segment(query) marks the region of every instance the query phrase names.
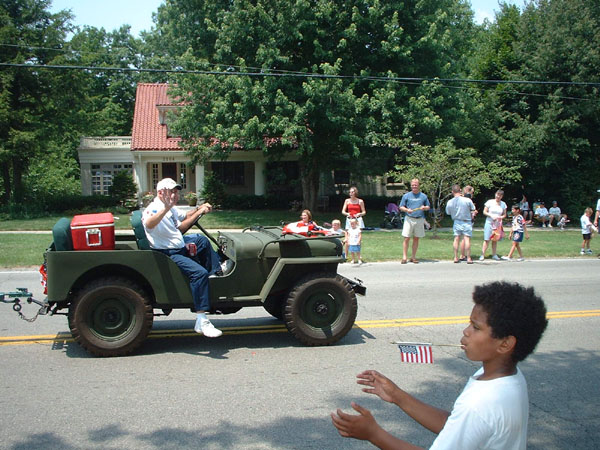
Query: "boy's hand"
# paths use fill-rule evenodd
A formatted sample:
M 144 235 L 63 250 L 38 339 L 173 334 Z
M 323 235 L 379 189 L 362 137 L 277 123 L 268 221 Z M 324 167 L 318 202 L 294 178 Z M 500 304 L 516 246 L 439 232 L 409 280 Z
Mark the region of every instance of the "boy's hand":
M 351 404 L 353 409 L 359 413 L 359 415 L 353 415 L 345 413 L 339 409 L 335 412 L 331 414 L 332 422 L 342 437 L 349 437 L 361 440 L 370 440 L 372 437 L 380 427 L 375 420 L 370 411 L 353 402 Z
M 394 394 L 401 390 L 400 388 L 389 379 L 375 370 L 367 370 L 357 375 L 357 383 L 365 386 L 369 386 L 369 388 L 362 388 L 363 392 L 377 395 L 384 401 L 392 403 L 394 402 Z

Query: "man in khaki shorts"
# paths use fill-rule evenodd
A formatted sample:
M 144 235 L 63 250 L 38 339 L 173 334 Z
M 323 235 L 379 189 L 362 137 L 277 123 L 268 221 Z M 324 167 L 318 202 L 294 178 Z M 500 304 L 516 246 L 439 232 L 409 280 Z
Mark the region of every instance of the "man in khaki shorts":
M 399 207 L 402 212 L 406 213 L 402 234 L 404 238 L 403 245 L 403 257 L 401 263 L 406 265 L 407 261 L 408 246 L 411 237 L 413 237 L 411 262 L 418 263 L 416 256 L 420 238 L 425 236 L 424 224 L 425 220 L 425 211 L 430 210 L 430 203 L 426 195 L 420 191 L 420 186 L 418 178 L 411 180 L 411 191 L 403 195 Z

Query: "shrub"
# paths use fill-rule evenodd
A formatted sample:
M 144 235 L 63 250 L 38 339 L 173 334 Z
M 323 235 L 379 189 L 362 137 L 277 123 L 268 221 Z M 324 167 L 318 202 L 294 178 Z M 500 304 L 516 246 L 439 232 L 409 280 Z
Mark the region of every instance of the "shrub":
M 133 203 L 129 200 L 136 199 L 137 193 L 137 187 L 130 172 L 128 171 L 124 170 L 117 173 L 113 176 L 112 184 L 109 189 L 109 195 L 114 198 L 116 203 L 122 206 Z
M 209 173 L 205 178 L 204 187 L 202 191 L 202 196 L 206 202 L 210 203 L 213 207 L 217 208 L 222 207 L 225 205 L 227 198 L 227 193 L 226 195 L 224 184 L 218 179 L 217 175 L 213 173 Z

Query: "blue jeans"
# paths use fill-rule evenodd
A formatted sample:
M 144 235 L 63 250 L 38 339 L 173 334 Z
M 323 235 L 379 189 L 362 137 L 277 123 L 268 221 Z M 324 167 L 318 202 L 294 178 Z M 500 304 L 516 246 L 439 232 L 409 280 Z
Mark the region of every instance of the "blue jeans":
M 185 246 L 179 249 L 155 249 L 155 250 L 168 255 L 188 278 L 196 311 L 210 311 L 210 301 L 208 277 L 212 274 L 221 269 L 219 257 L 212 247 L 209 240 L 205 236 L 198 234 L 184 235 L 184 243 L 195 243 L 197 248 L 197 255 L 194 257 L 190 257 Z

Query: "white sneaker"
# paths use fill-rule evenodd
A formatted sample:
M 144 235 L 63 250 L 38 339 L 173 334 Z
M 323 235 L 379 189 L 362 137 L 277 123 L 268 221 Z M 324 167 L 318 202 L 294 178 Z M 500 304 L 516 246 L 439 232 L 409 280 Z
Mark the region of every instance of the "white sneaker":
M 512 261 L 512 258 L 511 258 L 507 256 L 503 256 L 499 259 L 506 261 Z
M 544 224 L 543 222 L 542 227 L 545 228 L 546 226 L 545 222 Z
M 524 260 L 524 258 L 522 257 L 520 257 L 516 260 L 519 262 L 523 262 Z
M 194 331 L 197 333 L 202 334 L 207 337 L 212 338 L 220 337 L 222 335 L 222 331 L 215 328 L 209 320 L 204 320 L 198 319 L 194 328 Z
M 479 257 L 479 261 L 484 261 L 485 258 L 484 255 L 482 255 Z
M 593 253 L 591 249 L 587 249 L 586 252 L 586 253 L 592 255 L 590 254 L 594 254 Z
M 585 255 L 585 251 L 583 249 L 580 251 L 580 255 Z
M 494 254 L 493 256 L 492 254 L 492 259 L 498 261 L 501 259 L 497 256 L 499 255 Z
M 358 265 L 362 265 L 363 264 L 362 260 L 359 260 L 358 263 Z
M 554 227 L 550 224 L 548 224 L 549 229 L 550 228 L 552 228 Z

